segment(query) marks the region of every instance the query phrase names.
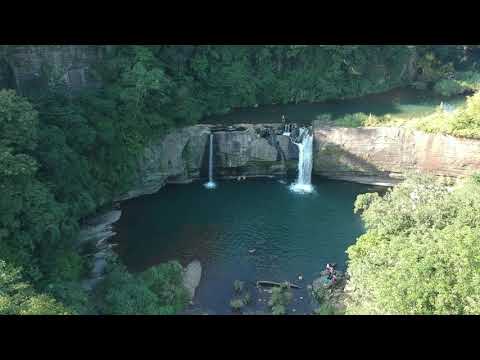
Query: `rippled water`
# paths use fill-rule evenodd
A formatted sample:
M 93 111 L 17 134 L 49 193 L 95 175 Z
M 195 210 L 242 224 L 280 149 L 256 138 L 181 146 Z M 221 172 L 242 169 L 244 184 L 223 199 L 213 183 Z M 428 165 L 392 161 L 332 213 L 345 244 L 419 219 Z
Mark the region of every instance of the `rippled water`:
M 357 194 L 377 190 L 372 186 L 313 178 L 315 192 L 308 195 L 296 194 L 288 190 L 289 183 L 285 184 L 275 180 L 219 181 L 215 190 L 204 189 L 202 182 L 186 185 L 169 185 L 154 195 L 146 196 L 126 202 L 122 205 L 123 215 L 116 227 L 118 234 L 112 241 L 119 242 L 118 252 L 131 271 L 140 271 L 164 261 L 177 259 L 184 265 L 194 259 L 200 260 L 203 268 L 202 279 L 195 298 L 196 306 L 211 313 L 220 314 L 230 314 L 229 302 L 233 296 L 233 282 L 238 279 L 251 284 L 258 280 L 293 281 L 302 286 L 303 290 L 294 290 L 295 299 L 290 308 L 290 313 L 308 313 L 311 309 L 305 289 L 324 267 L 327 262 L 337 262 L 340 270 L 344 268 L 346 259 L 345 251 L 363 231 L 360 218 L 353 214 L 353 204 Z M 249 310 L 256 311 L 264 309 L 265 302 L 258 299 L 268 299 L 267 294 L 252 291 L 255 305 Z M 303 281 L 298 281 L 298 274 L 303 274 Z M 253 249 L 257 250 L 252 254 L 248 252 Z

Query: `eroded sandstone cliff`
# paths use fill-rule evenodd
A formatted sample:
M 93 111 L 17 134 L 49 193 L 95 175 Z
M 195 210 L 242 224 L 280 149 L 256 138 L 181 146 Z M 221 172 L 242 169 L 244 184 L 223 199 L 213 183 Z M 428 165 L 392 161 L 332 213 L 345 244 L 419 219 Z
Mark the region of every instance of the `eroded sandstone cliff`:
M 325 176 L 332 178 L 375 184 L 395 184 L 409 172 L 418 172 L 454 178 L 468 176 L 480 170 L 480 141 L 460 138 L 439 134 L 429 134 L 401 127 L 355 128 L 342 128 L 326 126 L 320 122 L 314 122 L 314 174 Z

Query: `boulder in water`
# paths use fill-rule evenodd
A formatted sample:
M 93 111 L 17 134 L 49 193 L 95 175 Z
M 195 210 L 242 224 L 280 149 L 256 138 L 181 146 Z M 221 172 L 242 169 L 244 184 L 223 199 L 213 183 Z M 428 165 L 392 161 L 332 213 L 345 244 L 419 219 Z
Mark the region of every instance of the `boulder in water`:
M 183 284 L 189 293 L 191 299 L 193 300 L 195 293 L 195 291 L 198 286 L 200 282 L 202 270 L 201 264 L 197 259 L 188 264 L 184 271 L 183 280 Z

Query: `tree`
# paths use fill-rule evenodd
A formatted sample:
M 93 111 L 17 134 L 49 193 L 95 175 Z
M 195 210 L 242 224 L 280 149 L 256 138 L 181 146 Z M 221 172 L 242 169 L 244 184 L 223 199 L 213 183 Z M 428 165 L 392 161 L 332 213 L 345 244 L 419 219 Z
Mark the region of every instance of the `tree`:
M 355 205 L 356 211 L 361 213 L 368 231 L 358 239 L 357 243 L 348 249 L 348 270 L 350 277 L 348 285 L 347 314 L 480 314 L 480 216 L 480 184 L 472 180 L 458 185 L 452 190 L 443 185 L 435 183 L 435 179 L 428 177 L 413 177 L 381 197 L 376 194 L 359 195 Z
M 101 312 L 107 314 L 139 314 L 162 315 L 172 315 L 184 308 L 187 302 L 188 294 L 184 288 L 181 280 L 182 268 L 178 263 L 172 262 L 153 267 L 140 274 L 136 275 L 129 273 L 124 266 L 119 263 L 117 259 L 113 259 L 109 265 L 108 273 L 100 286 L 100 292 L 102 300 Z
M 67 315 L 72 313 L 60 303 L 53 298 L 45 294 L 37 294 L 29 284 L 23 281 L 21 274 L 21 270 L 8 265 L 5 261 L 0 260 L 0 314 L 5 315 Z

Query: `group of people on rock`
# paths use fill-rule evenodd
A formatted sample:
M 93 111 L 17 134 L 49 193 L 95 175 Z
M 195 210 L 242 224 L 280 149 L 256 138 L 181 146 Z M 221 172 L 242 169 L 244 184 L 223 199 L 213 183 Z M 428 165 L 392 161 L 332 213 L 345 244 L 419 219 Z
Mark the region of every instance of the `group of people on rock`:
M 326 271 L 328 278 L 332 282 L 330 283 L 335 284 L 337 280 L 336 272 L 335 267 L 336 269 L 336 265 L 334 262 L 333 264 L 327 263 L 325 271 Z

